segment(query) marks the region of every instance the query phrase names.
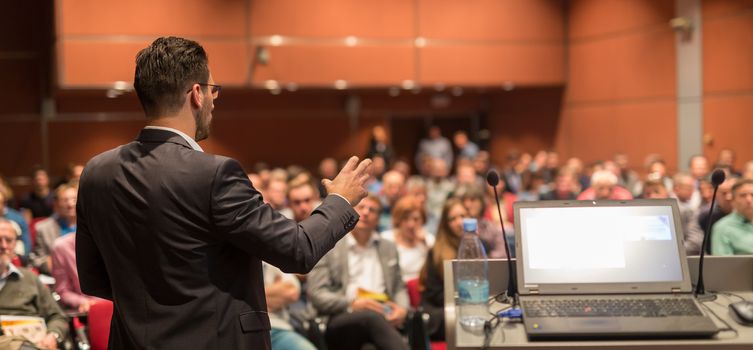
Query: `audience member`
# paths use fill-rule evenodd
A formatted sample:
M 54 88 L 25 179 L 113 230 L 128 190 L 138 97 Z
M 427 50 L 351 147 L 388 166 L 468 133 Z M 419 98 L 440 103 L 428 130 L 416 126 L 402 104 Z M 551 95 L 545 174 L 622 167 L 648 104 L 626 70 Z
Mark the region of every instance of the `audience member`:
M 454 133 L 453 139 L 455 147 L 457 151 L 457 159 L 465 159 L 472 160 L 478 155 L 479 149 L 478 145 L 468 139 L 468 136 L 466 132 L 462 130 L 459 130 Z
M 398 200 L 392 210 L 393 229 L 382 232 L 381 236 L 388 241 L 394 242 L 397 248 L 402 277 L 404 281 L 411 280 L 417 278 L 428 251 L 434 243 L 434 236 L 427 233 L 423 228 L 425 221 L 425 211 L 418 199 L 411 196 L 404 196 Z
M 629 168 L 629 163 L 627 154 L 621 153 L 617 153 L 614 157 L 614 162 L 617 167 L 618 171 L 618 184 L 624 188 L 629 190 L 634 197 L 638 197 L 641 193 L 640 184 L 640 179 L 637 173 Z
M 320 176 L 319 180 L 323 179 L 327 179 L 332 180 L 337 175 L 338 171 L 338 166 L 337 161 L 333 158 L 329 157 L 322 160 L 319 165 L 318 171 Z M 320 199 L 324 199 L 327 195 L 326 188 L 320 181 L 315 181 L 318 185 L 318 190 L 320 195 Z
M 642 198 L 649 199 L 664 199 L 669 198 L 669 192 L 661 180 L 649 180 L 644 183 L 643 188 Z
M 432 158 L 438 158 L 443 160 L 448 167 L 453 165 L 453 153 L 452 146 L 449 140 L 441 135 L 441 129 L 437 126 L 431 126 L 428 130 L 428 137 L 421 140 L 418 147 L 418 151 L 416 157 L 416 163 L 419 168 L 425 155 L 429 156 Z
M 711 253 L 713 241 L 710 232 L 706 231 L 708 227 L 712 227 L 719 220 L 733 211 L 733 203 L 732 188 L 739 179 L 734 177 L 729 177 L 718 187 L 716 200 L 714 209 L 710 216 L 710 211 L 709 207 L 701 208 L 697 220 L 698 225 L 703 231 L 704 235 L 710 235 L 707 241 L 706 253 Z
M 270 336 L 273 350 L 316 350 L 315 346 L 302 336 L 295 332 L 290 322 L 290 315 L 287 307 L 299 299 L 301 290 L 300 283 L 295 275 L 284 273 L 276 267 L 264 262 L 263 268 L 265 296 L 271 327 Z
M 673 178 L 674 187 L 673 190 L 673 197 L 677 199 L 681 217 L 682 226 L 683 231 L 687 231 L 689 223 L 693 220 L 697 213 L 700 206 L 700 196 L 694 186 L 694 179 L 689 173 L 677 173 Z
M 50 180 L 47 172 L 45 169 L 38 167 L 32 172 L 32 180 L 33 190 L 20 200 L 20 206 L 19 206 L 27 222 L 29 222 L 34 218 L 47 217 L 53 214 L 53 194 L 50 188 Z
M 381 207 L 379 199 L 372 195 L 363 199 L 355 208 L 361 217 L 352 233 L 338 242 L 335 247 L 320 260 L 309 274 L 307 292 L 308 298 L 318 314 L 328 318 L 325 338 L 329 349 L 360 349 L 365 343 L 371 343 L 381 350 L 407 349 L 407 345 L 398 331 L 406 319 L 409 302 L 407 291 L 401 275 L 397 248 L 393 243 L 380 238 L 379 234 L 375 231 Z M 382 295 L 386 301 L 380 302 L 375 295 Z
M 52 264 L 52 271 L 51 275 L 55 278 L 55 291 L 60 297 L 60 302 L 67 307 L 74 309 L 84 313 L 89 311 L 90 306 L 102 299 L 86 295 L 81 291 L 76 263 L 75 246 L 75 238 L 76 234 L 75 232 L 56 239 L 52 248 L 51 256 Z
M 741 175 L 735 168 L 736 155 L 734 150 L 727 148 L 725 148 L 720 150 L 718 155 L 716 163 L 714 167 L 723 169 L 727 170 L 730 174 L 738 177 Z
M 287 194 L 288 190 L 287 186 L 287 182 L 282 179 L 278 178 L 270 178 L 265 189 L 263 193 L 264 199 L 274 210 L 280 211 L 287 208 Z
M 746 179 L 753 179 L 753 161 L 749 161 L 745 163 L 745 164 L 742 177 Z
M 367 188 L 370 193 L 378 194 L 382 189 L 383 184 L 382 181 L 383 176 L 386 170 L 386 166 L 384 158 L 379 155 L 375 155 L 372 159 L 372 165 L 370 168 L 370 178 L 367 184 Z
M 633 198 L 629 191 L 617 185 L 618 180 L 616 175 L 612 172 L 608 170 L 598 170 L 593 173 L 591 177 L 591 187 L 582 192 L 577 198 L 579 200 L 628 200 Z
M 68 326 L 66 318 L 60 308 L 56 303 L 47 287 L 41 283 L 38 277 L 28 269 L 16 267 L 11 262 L 15 256 L 15 250 L 17 233 L 8 219 L 0 218 L 0 315 L 41 317 L 45 321 L 48 333 L 34 345 L 43 349 L 57 349 L 58 343 L 62 341 L 68 332 Z
M 733 200 L 733 212 L 719 220 L 713 227 L 712 232 L 712 253 L 715 255 L 731 255 L 744 254 L 748 255 L 753 254 L 753 225 L 750 220 L 753 220 L 753 180 L 747 179 L 739 180 L 732 188 Z
M 576 200 L 578 191 L 577 190 L 574 173 L 567 168 L 565 168 L 559 172 L 555 180 L 554 189 L 551 190 L 539 196 L 541 200 Z
M 489 205 L 485 197 L 483 187 L 478 185 L 466 184 L 458 187 L 454 194 L 454 197 L 460 199 L 467 211 L 469 217 L 477 218 L 479 237 L 484 245 L 489 258 L 506 258 L 506 254 L 502 232 L 498 222 L 495 222 L 483 216 L 489 206 L 492 210 L 496 210 L 494 204 Z M 513 227 L 509 223 L 506 229 L 509 233 L 514 233 Z M 508 243 L 513 242 L 514 234 L 508 234 Z M 510 249 L 514 249 L 514 245 L 512 245 Z
M 690 158 L 689 163 L 689 172 L 690 174 L 696 182 L 695 187 L 697 190 L 698 185 L 697 181 L 709 174 L 709 165 L 708 161 L 706 157 L 702 155 L 695 155 Z
M 6 198 L 4 197 L 6 192 L 0 190 L 0 218 L 4 218 L 9 220 L 19 227 L 21 231 L 21 239 L 16 241 L 17 245 L 15 248 L 15 252 L 20 255 L 25 257 L 28 256 L 32 248 L 32 242 L 27 223 L 21 213 L 6 206 Z
M 541 177 L 546 184 L 553 182 L 557 174 L 559 166 L 559 154 L 553 151 L 548 151 L 546 154 L 546 160 L 543 167 L 537 172 L 541 175 Z
M 51 275 L 52 269 L 50 255 L 52 251 L 55 240 L 60 237 L 76 231 L 76 210 L 77 194 L 78 188 L 72 185 L 64 184 L 57 188 L 53 195 L 54 201 L 54 214 L 48 218 L 36 223 L 35 227 L 36 231 L 36 243 L 30 255 L 33 266 L 38 269 L 40 273 Z
M 288 183 L 287 199 L 288 207 L 280 211 L 281 214 L 297 222 L 299 222 L 309 217 L 315 208 L 321 204 L 320 198 L 317 190 L 308 177 L 304 176 L 295 178 Z
M 382 178 L 383 182 L 382 189 L 379 195 L 382 211 L 379 217 L 378 226 L 378 231 L 383 232 L 392 228 L 392 209 L 396 202 L 406 193 L 405 186 L 405 177 L 400 173 L 396 171 L 388 171 Z
M 446 201 L 442 210 L 435 244 L 430 250 L 420 273 L 419 282 L 419 288 L 421 292 L 421 305 L 424 311 L 430 315 L 427 328 L 431 340 L 441 341 L 445 340 L 444 293 L 444 261 L 456 258 L 460 240 L 463 232 L 462 225 L 462 220 L 469 216 L 467 211 L 460 199 L 452 198 Z
M 383 126 L 378 125 L 372 128 L 372 135 L 369 144 L 369 148 L 366 157 L 372 159 L 376 156 L 380 156 L 384 159 L 386 164 L 391 164 L 394 159 L 394 152 L 391 145 L 386 131 Z

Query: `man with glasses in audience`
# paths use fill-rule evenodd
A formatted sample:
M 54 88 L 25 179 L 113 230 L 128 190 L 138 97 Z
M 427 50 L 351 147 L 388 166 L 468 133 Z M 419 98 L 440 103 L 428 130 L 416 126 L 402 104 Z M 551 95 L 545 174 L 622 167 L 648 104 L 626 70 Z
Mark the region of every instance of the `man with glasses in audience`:
M 353 209 L 367 193 L 365 187 L 370 161 L 351 157 L 337 177 L 324 183 L 330 194 L 308 219 L 298 222 L 286 219 L 264 202 L 236 160 L 203 152 L 197 142 L 208 138 L 214 105 L 220 91 L 209 69 L 206 52 L 197 42 L 177 37 L 161 37 L 137 54 L 134 86 L 149 123 L 134 141 L 96 156 L 88 162 L 81 176 L 77 208 L 76 252 L 81 289 L 86 294 L 113 300 L 114 306 L 109 339 L 109 349 L 270 349 L 270 322 L 267 312 L 261 262 L 265 261 L 287 272 L 305 273 L 356 225 L 359 216 Z
M 43 318 L 48 332 L 34 345 L 43 349 L 57 349 L 58 342 L 63 340 L 68 331 L 68 325 L 67 320 L 62 311 L 53 298 L 48 288 L 42 284 L 34 273 L 27 269 L 14 266 L 11 262 L 15 256 L 14 250 L 16 245 L 17 232 L 10 221 L 4 218 L 0 218 L 0 315 L 15 316 L 31 316 Z
M 713 226 L 712 233 L 712 253 L 715 255 L 749 255 L 753 254 L 753 225 L 750 220 L 753 220 L 753 180 L 747 179 L 739 180 L 732 188 L 733 202 L 734 211 L 720 220 Z

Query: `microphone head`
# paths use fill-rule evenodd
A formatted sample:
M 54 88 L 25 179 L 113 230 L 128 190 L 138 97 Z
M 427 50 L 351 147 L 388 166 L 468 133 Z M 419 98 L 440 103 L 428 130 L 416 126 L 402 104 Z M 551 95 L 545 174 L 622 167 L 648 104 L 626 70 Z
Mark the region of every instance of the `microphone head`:
M 499 183 L 500 179 L 499 174 L 496 170 L 492 169 L 487 172 L 486 180 L 489 185 L 493 187 L 496 187 Z
M 711 175 L 711 182 L 712 186 L 716 187 L 723 183 L 725 181 L 726 177 L 726 176 L 725 172 L 721 169 L 715 169 Z

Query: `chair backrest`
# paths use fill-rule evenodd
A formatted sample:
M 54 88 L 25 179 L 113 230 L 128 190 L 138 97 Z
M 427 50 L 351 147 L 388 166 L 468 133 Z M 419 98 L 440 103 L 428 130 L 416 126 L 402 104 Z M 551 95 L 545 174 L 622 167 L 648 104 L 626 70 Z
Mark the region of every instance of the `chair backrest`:
M 409 296 L 410 303 L 411 307 L 416 308 L 418 307 L 421 301 L 421 295 L 419 289 L 419 279 L 415 278 L 407 281 L 406 286 Z
M 92 350 L 104 350 L 108 348 L 111 321 L 113 312 L 113 303 L 106 300 L 102 300 L 91 305 L 88 316 L 88 321 L 89 339 Z
M 33 218 L 29 223 L 28 228 L 29 226 L 29 231 L 31 243 L 32 246 L 27 248 L 29 252 L 30 251 L 36 246 L 36 235 L 37 231 L 36 228 L 36 224 L 43 220 L 47 219 L 47 217 L 40 217 L 36 218 Z

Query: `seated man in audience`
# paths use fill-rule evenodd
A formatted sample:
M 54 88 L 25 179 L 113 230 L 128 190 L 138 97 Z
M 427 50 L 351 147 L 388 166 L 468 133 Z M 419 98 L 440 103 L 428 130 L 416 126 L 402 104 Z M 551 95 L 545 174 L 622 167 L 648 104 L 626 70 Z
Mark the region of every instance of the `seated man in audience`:
M 626 200 L 633 199 L 632 194 L 627 190 L 617 185 L 618 179 L 614 173 L 608 170 L 598 170 L 592 174 L 591 181 L 591 187 L 582 192 L 577 198 L 579 200 Z
M 712 233 L 706 231 L 708 226 L 709 230 L 716 222 L 733 211 L 733 205 L 732 188 L 739 179 L 735 177 L 728 177 L 723 183 L 719 185 L 717 192 L 715 206 L 712 214 L 709 207 L 702 208 L 697 217 L 697 225 L 704 233 L 709 235 Z M 711 244 L 713 240 L 710 235 L 707 241 L 706 253 L 711 253 Z
M 284 273 L 276 267 L 263 262 L 263 270 L 265 290 L 265 295 L 271 327 L 271 336 L 272 348 L 275 350 L 316 350 L 316 348 L 305 338 L 294 331 L 290 321 L 290 316 L 287 308 L 291 304 L 299 300 L 301 290 L 299 281 L 294 275 Z
M 267 203 L 275 210 L 280 211 L 287 208 L 286 198 L 287 192 L 287 184 L 284 180 L 277 178 L 271 178 L 268 183 L 266 189 L 264 193 L 264 198 Z
M 291 180 L 288 184 L 287 196 L 288 206 L 289 207 L 279 212 L 283 215 L 298 222 L 299 222 L 309 217 L 315 208 L 321 204 L 320 197 L 317 188 L 313 185 L 308 177 L 301 177 L 301 178 Z
M 36 243 L 30 256 L 32 261 L 32 265 L 38 269 L 40 273 L 51 275 L 52 271 L 50 256 L 55 240 L 59 237 L 75 232 L 76 228 L 76 215 L 77 187 L 71 185 L 65 184 L 58 187 L 54 193 L 54 214 L 48 218 L 41 221 L 35 225 L 36 231 Z
M 52 268 L 52 275 L 55 279 L 55 291 L 60 297 L 60 302 L 66 307 L 78 310 L 80 312 L 88 312 L 92 304 L 101 300 L 101 299 L 83 294 L 80 285 L 76 262 L 75 244 L 76 232 L 63 236 L 55 240 L 51 254 Z
M 681 217 L 682 226 L 683 230 L 687 231 L 689 225 L 696 216 L 700 203 L 700 195 L 694 186 L 695 180 L 689 173 L 677 173 L 673 178 L 673 197 L 677 199 Z
M 360 349 L 365 343 L 370 343 L 383 350 L 407 349 L 407 345 L 398 331 L 406 319 L 409 302 L 407 291 L 401 275 L 397 249 L 393 243 L 380 238 L 375 230 L 381 208 L 379 199 L 372 195 L 363 199 L 355 208 L 360 217 L 355 229 L 324 256 L 309 274 L 307 292 L 309 300 L 320 316 L 328 316 L 327 329 L 325 336 L 329 349 Z M 380 293 L 387 301 L 378 301 Z
M 21 229 L 21 234 L 20 239 L 17 243 L 17 247 L 14 247 L 16 253 L 25 257 L 27 257 L 31 251 L 32 247 L 31 237 L 29 231 L 26 221 L 21 213 L 6 206 L 6 202 L 7 200 L 4 195 L 5 191 L 0 190 L 0 218 L 4 218 L 13 222 Z
M 382 188 L 379 196 L 380 196 L 382 211 L 380 215 L 377 228 L 379 232 L 383 232 L 392 228 L 392 216 L 391 212 L 394 205 L 406 192 L 404 175 L 396 171 L 390 170 L 383 175 L 382 180 Z
M 748 255 L 753 254 L 753 225 L 750 220 L 753 220 L 753 180 L 745 179 L 739 181 L 732 187 L 733 203 L 734 211 L 721 219 L 713 226 L 712 233 L 712 253 L 715 255 Z
M 4 218 L 0 218 L 0 315 L 17 316 L 31 316 L 43 318 L 46 324 L 47 332 L 35 345 L 44 349 L 57 349 L 57 343 L 64 338 L 68 331 L 68 326 L 66 318 L 60 308 L 56 303 L 47 287 L 42 284 L 34 273 L 27 269 L 14 266 L 11 262 L 15 256 L 14 248 L 16 244 L 17 234 L 10 221 Z
M 540 200 L 574 200 L 577 196 L 577 186 L 575 177 L 573 171 L 561 170 L 558 174 L 555 180 L 555 184 L 553 189 L 541 195 Z

